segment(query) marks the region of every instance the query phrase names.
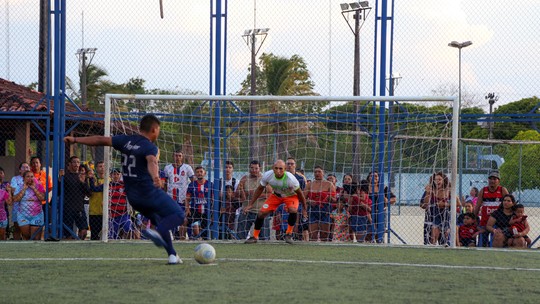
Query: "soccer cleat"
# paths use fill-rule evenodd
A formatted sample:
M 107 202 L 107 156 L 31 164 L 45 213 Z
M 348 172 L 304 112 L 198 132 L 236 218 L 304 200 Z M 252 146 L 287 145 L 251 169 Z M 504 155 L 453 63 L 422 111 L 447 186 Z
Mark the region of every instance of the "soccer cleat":
M 163 247 L 165 246 L 165 242 L 159 233 L 152 229 L 148 228 L 146 229 L 141 231 L 141 234 L 146 238 L 150 240 L 158 247 Z
M 245 244 L 250 244 L 257 243 L 258 239 L 254 237 L 252 237 L 248 238 L 245 242 Z
M 293 244 L 294 242 L 291 234 L 286 234 L 284 237 L 285 242 L 289 244 Z
M 173 254 L 169 255 L 168 262 L 169 265 L 182 264 L 183 264 L 183 262 L 178 255 L 171 255 Z

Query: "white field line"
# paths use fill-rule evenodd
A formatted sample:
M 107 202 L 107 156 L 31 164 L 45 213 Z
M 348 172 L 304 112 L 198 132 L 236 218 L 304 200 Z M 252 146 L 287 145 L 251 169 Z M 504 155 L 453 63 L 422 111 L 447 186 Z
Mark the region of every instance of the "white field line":
M 216 261 L 231 262 L 256 262 L 279 263 L 293 263 L 316 264 L 350 265 L 369 266 L 411 267 L 428 268 L 455 269 L 476 270 L 515 271 L 529 271 L 540 272 L 540 268 L 527 268 L 505 267 L 483 266 L 459 265 L 424 264 L 404 263 L 375 262 L 357 261 L 331 261 L 309 260 L 279 259 L 253 259 L 221 258 Z M 0 262 L 21 261 L 96 261 L 164 261 L 164 258 L 101 258 L 96 258 L 0 258 Z M 194 260 L 191 258 L 181 258 L 184 260 Z

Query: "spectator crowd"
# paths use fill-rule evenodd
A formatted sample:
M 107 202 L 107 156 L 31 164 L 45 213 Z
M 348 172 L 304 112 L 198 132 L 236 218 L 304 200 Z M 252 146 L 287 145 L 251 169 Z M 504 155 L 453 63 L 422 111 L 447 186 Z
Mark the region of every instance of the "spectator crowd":
M 284 163 L 287 172 L 296 179 L 306 201 L 307 212 L 303 212 L 301 203 L 291 219 L 295 223 L 292 237 L 298 241 L 384 243 L 383 231 L 388 229 L 387 210 L 398 200 L 389 188 L 380 183 L 378 171 L 370 172 L 365 179 L 359 180 L 347 173 L 338 187 L 336 175 L 326 174 L 321 165 L 313 168 L 313 180 L 307 179 L 302 170 L 296 168 L 296 160 L 290 156 Z M 166 165 L 161 172 L 163 190 L 184 209 L 186 216 L 185 222 L 170 233 L 175 240 L 200 240 L 212 238 L 211 223 L 218 221 L 218 239 L 248 240 L 260 210 L 271 195 L 276 193 L 270 185 L 264 185 L 262 194 L 254 196 L 261 184 L 263 176 L 261 165 L 256 159 L 249 162 L 249 171 L 238 180 L 233 177 L 234 165 L 232 161 L 225 161 L 224 174 L 217 187 L 208 179 L 206 169 L 200 165 L 194 168 L 184 162 L 184 153 L 178 149 L 174 154 L 174 162 Z M 532 242 L 525 208 L 501 183 L 500 173 L 495 170 L 489 173 L 487 186 L 481 189 L 472 187 L 468 196 L 456 198 L 457 212 L 457 231 L 454 237 L 450 236 L 452 186 L 444 172 L 436 172 L 429 178 L 419 205 L 424 211 L 424 245 L 448 246 L 451 240 L 455 240 L 458 247 L 502 247 L 527 248 Z M 153 223 L 132 209 L 126 196 L 122 169 L 112 168 L 109 180 L 105 181 L 105 167 L 103 161 L 82 163 L 78 156 L 72 156 L 66 164 L 66 170 L 59 170 L 64 199 L 61 210 L 64 239 L 141 239 L 141 230 L 152 227 Z M 53 184 L 51 176 L 46 174 L 38 157 L 33 157 L 29 163 L 24 162 L 19 165 L 19 174 L 6 182 L 4 169 L 0 168 L 0 240 L 39 240 L 44 238 L 44 229 L 50 222 L 51 206 L 50 201 Z M 265 217 L 257 239 L 270 240 L 272 234 L 278 240 L 283 240 L 290 234 L 288 229 L 290 213 L 286 205 L 282 203 L 269 217 Z M 107 183 L 109 231 L 102 232 L 104 192 Z M 247 208 L 253 197 L 253 205 Z

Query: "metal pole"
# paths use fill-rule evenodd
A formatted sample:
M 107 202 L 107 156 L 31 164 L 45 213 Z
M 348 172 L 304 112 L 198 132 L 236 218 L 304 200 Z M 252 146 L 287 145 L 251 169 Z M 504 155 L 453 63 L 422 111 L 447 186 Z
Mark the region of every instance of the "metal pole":
M 249 139 L 250 147 L 249 151 L 250 155 L 250 161 L 254 159 L 257 154 L 257 142 L 255 136 L 256 132 L 255 127 L 254 116 L 257 110 L 256 103 L 253 99 L 250 102 L 250 118 Z M 250 95 L 256 95 L 256 47 L 255 43 L 256 43 L 255 31 L 252 32 L 251 39 L 251 86 Z
M 461 94 L 462 88 L 461 90 L 462 85 L 461 80 L 461 51 L 462 47 L 458 48 L 459 52 L 459 74 L 458 95 L 458 142 L 459 140 L 458 149 L 459 153 L 457 159 L 459 171 L 460 174 L 463 170 L 463 146 L 461 140 L 462 136 L 461 119 L 461 114 L 462 98 Z M 459 196 L 461 196 L 463 192 L 461 180 L 461 173 L 459 176 L 460 183 L 459 181 Z M 452 184 L 452 188 L 458 189 L 458 185 L 456 185 L 457 179 Z M 454 208 L 450 210 L 455 210 Z
M 354 53 L 354 61 L 353 84 L 353 96 L 360 96 L 360 37 L 359 39 L 360 31 L 360 12 L 358 9 L 355 13 L 355 21 L 354 34 L 355 38 Z M 354 129 L 355 133 L 353 136 L 352 148 L 353 152 L 352 171 L 353 178 L 357 180 L 360 178 L 360 137 L 358 133 L 360 131 L 359 129 L 357 120 L 359 115 L 360 105 L 359 101 L 354 101 L 354 110 L 355 120 Z
M 87 86 L 86 73 L 87 69 L 86 64 L 86 50 L 83 49 L 81 56 L 82 63 L 81 68 L 81 81 L 80 79 L 81 85 L 81 91 L 82 107 L 86 109 L 87 99 Z
M 39 92 L 50 93 L 46 91 L 46 85 L 48 81 L 48 76 L 49 76 L 47 67 L 48 67 L 47 53 L 49 41 L 48 37 L 49 27 L 49 0 L 40 0 L 40 18 L 39 41 L 39 53 L 38 76 L 38 88 L 37 88 Z

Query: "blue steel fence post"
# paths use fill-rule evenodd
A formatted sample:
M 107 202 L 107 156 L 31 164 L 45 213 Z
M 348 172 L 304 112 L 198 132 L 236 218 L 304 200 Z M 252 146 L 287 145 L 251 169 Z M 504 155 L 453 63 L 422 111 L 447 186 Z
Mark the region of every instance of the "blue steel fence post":
M 63 138 L 65 131 L 64 113 L 65 71 L 65 38 L 66 33 L 65 0 L 54 0 L 54 11 L 50 11 L 54 16 L 54 88 L 53 92 L 54 106 L 54 112 L 53 117 L 54 121 L 53 134 L 53 179 L 54 183 L 52 199 L 52 212 L 51 216 L 52 226 L 52 231 L 51 236 L 54 238 L 62 238 L 62 209 L 63 204 L 62 200 L 63 194 L 62 188 L 63 184 L 58 182 L 59 171 L 64 165 L 64 149 Z

